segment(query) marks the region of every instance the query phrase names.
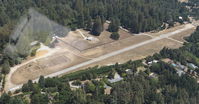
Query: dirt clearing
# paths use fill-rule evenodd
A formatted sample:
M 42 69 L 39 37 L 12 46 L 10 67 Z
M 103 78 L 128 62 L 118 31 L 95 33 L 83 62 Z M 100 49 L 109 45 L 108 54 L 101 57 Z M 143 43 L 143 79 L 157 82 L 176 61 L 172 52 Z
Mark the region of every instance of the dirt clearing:
M 192 29 L 190 29 L 184 32 L 182 32 L 171 37 L 172 38 L 179 41 L 185 42 L 185 39 L 183 39 L 191 35 L 195 30 L 193 27 Z
M 43 58 L 27 64 L 21 67 L 19 67 L 17 71 L 15 71 L 11 77 L 11 82 L 14 84 L 19 84 L 27 82 L 28 80 L 32 80 L 37 78 L 41 75 L 46 75 L 59 71 L 63 69 L 77 64 L 83 62 L 87 60 L 80 57 L 75 56 L 72 54 L 68 52 L 63 52 L 65 53 L 60 53 L 56 55 L 49 57 Z
M 31 79 L 32 80 L 37 79 L 41 74 L 45 76 L 57 72 L 61 71 L 64 69 L 72 67 L 91 60 L 104 55 L 133 46 L 137 44 L 142 43 L 146 41 L 150 41 L 150 40 L 163 34 L 169 33 L 184 28 L 185 25 L 181 25 L 173 28 L 156 33 L 136 34 L 137 35 L 131 34 L 120 29 L 119 31 L 121 38 L 117 41 L 113 40 L 109 38 L 111 33 L 107 31 L 105 31 L 98 37 L 90 35 L 87 31 L 79 29 L 86 37 L 94 37 L 96 41 L 89 41 L 84 39 L 81 34 L 77 31 L 72 31 L 66 36 L 58 39 L 58 43 L 55 44 L 55 48 L 51 49 L 45 46 L 42 46 L 36 55 L 37 57 L 27 61 L 15 67 L 11 68 L 11 72 L 6 79 L 6 89 L 9 89 L 26 82 Z M 122 63 L 129 60 L 134 60 L 141 59 L 160 51 L 164 47 L 177 48 L 183 45 L 179 42 L 165 38 L 166 39 L 157 40 L 136 48 L 117 55 L 116 56 L 112 56 L 104 60 L 88 66 L 113 64 L 117 62 Z M 190 29 L 182 33 L 177 34 L 169 38 L 175 39 L 181 42 L 184 36 L 189 36 L 194 29 Z M 108 24 L 105 24 L 105 29 L 107 28 Z M 81 68 L 77 68 L 78 71 Z M 86 66 L 82 69 L 88 67 Z

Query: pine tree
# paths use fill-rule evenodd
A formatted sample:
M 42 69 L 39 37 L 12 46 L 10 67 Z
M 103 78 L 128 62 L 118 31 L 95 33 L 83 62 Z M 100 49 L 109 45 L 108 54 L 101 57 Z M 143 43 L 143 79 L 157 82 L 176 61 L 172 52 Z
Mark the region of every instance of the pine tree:
M 80 28 L 83 28 L 85 26 L 84 15 L 85 14 L 81 13 L 80 14 L 78 17 L 78 25 L 79 23 L 78 27 Z
M 96 36 L 99 36 L 103 30 L 102 22 L 100 17 L 98 16 L 93 25 L 93 27 L 91 33 Z
M 113 18 L 111 21 L 110 26 L 109 24 L 108 31 L 111 32 L 118 32 L 120 24 L 120 22 L 118 18 Z
M 83 0 L 75 0 L 74 6 L 75 7 L 73 8 L 79 12 L 81 12 L 83 9 Z
M 2 67 L 2 73 L 4 74 L 8 74 L 10 71 L 10 66 L 8 60 L 5 60 Z
M 86 30 L 87 30 L 91 31 L 93 24 L 92 25 L 92 20 L 91 16 L 89 16 L 86 23 Z
M 45 86 L 45 81 L 44 76 L 40 76 L 39 81 L 39 86 L 42 88 L 46 87 Z

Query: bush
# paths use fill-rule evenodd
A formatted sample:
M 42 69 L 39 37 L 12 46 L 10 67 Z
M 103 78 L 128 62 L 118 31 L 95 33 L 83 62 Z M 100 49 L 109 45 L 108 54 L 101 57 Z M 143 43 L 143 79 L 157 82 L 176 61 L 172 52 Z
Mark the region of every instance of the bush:
M 2 66 L 2 73 L 4 74 L 8 74 L 10 71 L 10 66 L 8 60 L 6 60 Z
M 32 57 L 36 55 L 37 50 L 40 48 L 40 44 L 38 45 L 39 44 L 35 45 L 32 49 L 31 54 Z
M 111 34 L 110 38 L 115 39 L 113 40 L 118 40 L 120 37 L 120 35 L 116 32 L 115 32 Z

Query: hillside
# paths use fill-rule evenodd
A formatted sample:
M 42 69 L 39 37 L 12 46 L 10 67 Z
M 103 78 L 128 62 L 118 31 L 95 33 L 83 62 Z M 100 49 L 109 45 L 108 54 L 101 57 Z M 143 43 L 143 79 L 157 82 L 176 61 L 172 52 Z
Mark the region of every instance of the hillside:
M 198 53 L 195 53 L 198 46 L 199 26 L 196 31 L 189 37 L 187 39 L 190 43 L 186 44 L 182 47 L 178 49 L 170 49 L 164 48 L 159 54 L 155 54 L 144 59 L 136 61 L 129 61 L 123 64 L 116 64 L 108 66 L 96 67 L 89 68 L 86 70 L 76 72 L 63 76 L 59 78 L 45 78 L 41 76 L 38 83 L 34 83 L 30 80 L 25 84 L 23 85 L 22 89 L 16 91 L 13 97 L 11 97 L 7 94 L 3 94 L 0 99 L 0 102 L 4 104 L 24 104 L 28 103 L 33 104 L 46 104 L 50 103 L 55 104 L 104 104 L 125 103 L 141 104 L 145 103 L 150 104 L 198 104 L 199 102 L 199 84 L 198 86 L 199 78 L 199 62 Z M 194 39 L 191 37 L 195 37 Z
M 34 8 L 48 17 L 62 25 L 71 27 L 72 29 L 79 28 L 89 28 L 90 21 L 95 20 L 99 15 L 104 23 L 105 20 L 110 20 L 114 17 L 119 18 L 122 26 L 136 33 L 141 32 L 153 30 L 159 28 L 164 22 L 169 24 L 172 26 L 174 22 L 179 21 L 178 16 L 182 16 L 184 20 L 187 20 L 187 10 L 176 0 L 155 0 L 151 1 L 147 0 L 125 0 L 127 1 L 119 0 L 58 0 L 60 1 L 54 0 L 26 0 L 28 1 L 20 0 L 0 0 L 0 8 L 2 8 L 0 11 L 0 34 L 1 38 L 0 39 L 1 43 L 0 46 L 2 51 L 3 43 L 7 42 L 8 38 L 21 16 L 28 13 L 29 8 Z
M 0 0 L 0 104 L 199 104 L 199 20 L 199 0 Z

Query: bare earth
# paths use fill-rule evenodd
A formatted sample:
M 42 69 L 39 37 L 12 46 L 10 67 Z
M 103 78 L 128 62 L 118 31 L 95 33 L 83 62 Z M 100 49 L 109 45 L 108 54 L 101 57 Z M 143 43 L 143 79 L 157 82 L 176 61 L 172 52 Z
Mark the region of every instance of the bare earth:
M 83 39 L 83 38 L 77 31 L 69 33 L 66 37 L 60 38 L 58 43 L 56 44 L 56 48 L 48 50 L 47 52 L 41 53 L 36 57 L 12 68 L 11 67 L 11 72 L 7 75 L 6 80 L 5 90 L 7 91 L 17 86 L 27 82 L 29 79 L 33 80 L 37 78 L 41 75 L 45 76 L 62 70 L 79 64 L 110 53 L 118 50 L 150 40 L 156 37 L 161 37 L 161 34 L 164 34 L 176 31 L 176 30 L 184 28 L 186 26 L 191 26 L 191 28 L 179 33 L 177 33 L 170 37 L 155 41 L 145 45 L 136 48 L 114 56 L 109 57 L 105 60 L 99 61 L 83 67 L 77 69 L 72 71 L 80 70 L 90 66 L 101 65 L 113 64 L 116 62 L 122 63 L 129 60 L 134 60 L 141 59 L 160 51 L 163 47 L 176 48 L 182 46 L 182 42 L 184 42 L 183 37 L 189 36 L 195 29 L 192 25 L 188 24 L 189 25 L 183 25 L 159 32 L 160 33 L 150 33 L 136 34 L 136 35 L 120 30 L 119 32 L 121 36 L 120 40 L 116 41 L 109 38 L 111 33 L 104 31 L 99 37 L 95 37 L 91 35 L 86 31 L 80 30 L 84 35 L 88 36 L 92 36 L 95 39 L 92 41 L 88 41 Z M 105 29 L 109 26 L 105 23 Z

